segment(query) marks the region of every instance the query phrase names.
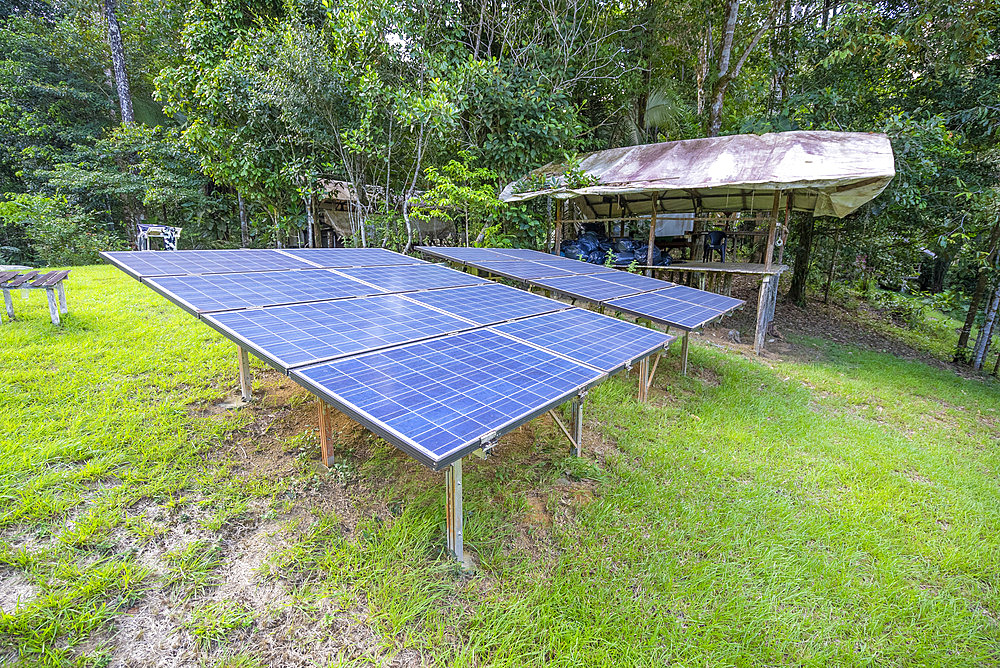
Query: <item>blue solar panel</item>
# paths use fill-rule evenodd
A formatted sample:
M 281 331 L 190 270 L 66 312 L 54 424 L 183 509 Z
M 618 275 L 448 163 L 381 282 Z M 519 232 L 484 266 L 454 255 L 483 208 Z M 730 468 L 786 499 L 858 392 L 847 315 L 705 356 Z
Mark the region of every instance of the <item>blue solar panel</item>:
M 518 318 L 550 312 L 567 308 L 566 304 L 500 284 L 492 283 L 485 285 L 419 292 L 408 294 L 408 298 L 468 320 L 479 325 L 488 325 Z
M 147 284 L 188 310 L 196 313 L 333 299 L 378 294 L 380 290 L 325 269 L 307 269 L 298 271 L 287 271 L 159 277 L 146 279 Z
M 614 372 L 661 349 L 676 337 L 667 334 L 583 309 L 574 308 L 568 310 L 527 318 L 493 326 L 493 329 L 556 352 L 609 373 Z
M 552 259 L 560 257 L 554 254 L 530 249 L 503 249 L 497 248 L 492 250 L 497 253 L 506 257 L 519 259 L 540 261 L 546 259 Z
M 292 367 L 469 329 L 475 326 L 465 321 L 413 302 L 399 295 L 379 295 L 370 297 L 217 313 L 205 316 L 205 320 L 234 339 L 244 342 L 258 355 L 284 370 Z
M 240 249 L 235 250 L 132 251 L 112 252 L 101 253 L 102 257 L 134 277 L 205 274 L 269 271 L 308 268 L 312 265 L 274 250 Z
M 664 289 L 676 285 L 673 283 L 652 278 L 639 274 L 630 273 L 623 271 L 615 271 L 614 273 L 601 275 L 601 279 L 607 281 L 617 284 L 630 289 L 632 293 L 644 292 Z
M 605 377 L 603 373 L 491 331 L 480 329 L 293 370 L 292 377 L 427 465 L 439 469 L 489 441 L 561 403 Z
M 460 263 L 486 261 L 495 261 L 510 260 L 509 256 L 502 255 L 491 249 L 463 247 L 444 247 L 420 246 L 416 249 L 427 255 L 434 257 L 446 259 Z
M 685 286 L 679 285 L 669 289 L 665 294 L 673 298 L 726 312 L 744 304 L 745 301 L 710 292 Z
M 660 322 L 686 330 L 694 330 L 717 317 L 722 315 L 722 311 L 701 306 L 669 297 L 670 289 L 660 291 L 637 294 L 606 302 L 608 306 L 617 310 Z
M 388 292 L 401 292 L 472 285 L 487 283 L 484 279 L 438 265 L 430 264 L 420 265 L 339 269 L 338 272 L 355 279 L 363 281 Z
M 485 270 L 492 274 L 519 280 L 526 280 L 556 276 L 566 276 L 573 275 L 573 272 L 557 267 L 545 264 L 520 260 L 511 260 L 507 261 L 467 263 L 471 266 Z
M 381 248 L 313 248 L 309 249 L 289 249 L 282 252 L 317 266 L 330 268 L 374 266 L 426 264 L 422 260 L 397 253 Z
M 531 264 L 540 264 L 561 269 L 575 275 L 598 274 L 606 273 L 616 271 L 605 266 L 563 257 L 547 256 L 548 259 L 531 260 Z
M 610 274 L 619 273 L 614 270 L 609 270 L 608 274 L 586 275 L 539 279 L 532 281 L 533 285 L 549 289 L 564 295 L 597 303 L 636 293 L 634 289 L 620 284 L 601 279 Z

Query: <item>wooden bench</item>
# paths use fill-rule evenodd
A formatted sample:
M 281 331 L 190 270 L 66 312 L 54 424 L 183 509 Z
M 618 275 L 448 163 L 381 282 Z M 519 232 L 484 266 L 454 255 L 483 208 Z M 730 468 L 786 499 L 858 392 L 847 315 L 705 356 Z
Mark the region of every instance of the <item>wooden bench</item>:
M 55 325 L 60 325 L 60 313 L 64 314 L 68 312 L 66 301 L 64 282 L 70 272 L 66 270 L 43 273 L 35 270 L 23 274 L 18 271 L 0 271 L 0 289 L 3 293 L 7 317 L 12 322 L 15 318 L 11 290 L 18 289 L 24 290 L 41 289 L 46 290 L 51 321 Z M 58 295 L 58 306 L 56 299 Z

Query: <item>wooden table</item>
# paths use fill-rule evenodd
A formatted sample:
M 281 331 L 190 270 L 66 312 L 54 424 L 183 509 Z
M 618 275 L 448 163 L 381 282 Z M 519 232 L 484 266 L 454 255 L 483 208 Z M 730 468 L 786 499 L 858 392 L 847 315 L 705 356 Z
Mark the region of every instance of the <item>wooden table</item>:
M 6 313 L 10 322 L 15 319 L 11 290 L 18 289 L 25 291 L 33 289 L 45 289 L 47 297 L 51 321 L 55 325 L 61 325 L 60 313 L 64 314 L 68 312 L 66 300 L 64 282 L 70 272 L 66 270 L 43 273 L 33 270 L 23 274 L 18 271 L 0 271 L 0 289 L 3 293 Z

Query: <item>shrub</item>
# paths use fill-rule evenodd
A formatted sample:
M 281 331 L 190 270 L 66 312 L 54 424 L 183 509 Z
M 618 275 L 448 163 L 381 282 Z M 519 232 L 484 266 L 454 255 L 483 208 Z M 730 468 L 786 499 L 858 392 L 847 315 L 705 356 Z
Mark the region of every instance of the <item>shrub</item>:
M 94 264 L 99 261 L 99 252 L 123 247 L 123 242 L 101 228 L 91 215 L 62 195 L 12 194 L 7 201 L 0 202 L 0 225 L 21 227 L 31 245 L 31 249 L 42 265 L 51 266 Z

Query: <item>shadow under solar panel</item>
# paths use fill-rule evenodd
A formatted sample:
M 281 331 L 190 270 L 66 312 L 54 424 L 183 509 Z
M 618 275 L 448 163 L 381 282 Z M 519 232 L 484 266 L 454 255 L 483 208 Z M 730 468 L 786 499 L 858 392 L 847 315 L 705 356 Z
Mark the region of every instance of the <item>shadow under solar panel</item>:
M 437 470 L 558 405 L 604 378 L 604 373 L 487 329 L 480 329 L 293 370 L 293 378 L 421 462 Z

